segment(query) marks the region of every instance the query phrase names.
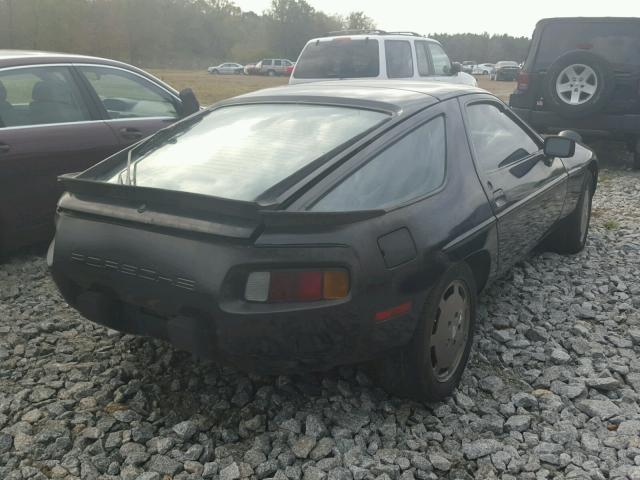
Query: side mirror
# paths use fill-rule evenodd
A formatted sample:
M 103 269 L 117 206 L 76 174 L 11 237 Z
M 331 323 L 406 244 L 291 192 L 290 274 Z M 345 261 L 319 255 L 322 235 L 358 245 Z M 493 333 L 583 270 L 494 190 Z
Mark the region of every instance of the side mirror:
M 544 154 L 548 157 L 552 157 L 567 158 L 573 156 L 575 152 L 575 147 L 576 143 L 574 139 L 563 136 L 547 136 L 544 141 Z
M 191 88 L 187 88 L 180 91 L 179 95 L 181 102 L 181 116 L 186 117 L 190 115 L 199 111 L 200 105 L 194 93 Z
M 449 71 L 449 75 L 453 76 L 458 74 L 458 73 L 462 71 L 462 65 L 458 62 L 452 62 Z

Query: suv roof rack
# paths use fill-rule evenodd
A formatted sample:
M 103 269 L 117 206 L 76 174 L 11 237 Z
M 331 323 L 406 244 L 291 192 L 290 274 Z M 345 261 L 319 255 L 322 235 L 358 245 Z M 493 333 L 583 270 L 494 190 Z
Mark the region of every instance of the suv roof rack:
M 416 36 L 423 37 L 423 35 L 414 32 L 406 31 L 398 31 L 388 32 L 383 30 L 375 29 L 344 29 L 346 30 L 333 31 L 325 33 L 320 36 L 324 37 L 333 36 L 353 35 L 360 34 L 383 35 L 397 35 Z

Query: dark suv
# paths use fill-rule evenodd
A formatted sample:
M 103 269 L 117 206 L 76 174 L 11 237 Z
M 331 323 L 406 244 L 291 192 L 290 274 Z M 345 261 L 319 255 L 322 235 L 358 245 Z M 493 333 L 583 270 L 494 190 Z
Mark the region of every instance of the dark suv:
M 510 96 L 510 106 L 523 119 L 542 132 L 555 132 L 566 129 L 576 130 L 586 137 L 602 136 L 625 141 L 634 153 L 634 166 L 640 169 L 640 18 L 553 18 L 540 20 L 535 28 L 529 53 L 519 76 L 517 90 Z

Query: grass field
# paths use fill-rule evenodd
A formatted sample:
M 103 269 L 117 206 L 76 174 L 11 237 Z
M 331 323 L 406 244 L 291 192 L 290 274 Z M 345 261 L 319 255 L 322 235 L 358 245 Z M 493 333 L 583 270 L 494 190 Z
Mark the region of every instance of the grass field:
M 233 75 L 224 76 L 216 75 L 211 75 L 204 71 L 164 70 L 151 70 L 149 71 L 178 90 L 188 87 L 193 89 L 202 105 L 209 105 L 218 101 L 255 90 L 277 86 L 284 85 L 288 82 L 288 78 L 282 77 L 249 76 Z M 505 82 L 489 81 L 488 76 L 478 77 L 479 86 L 492 92 L 506 102 L 509 95 L 515 88 L 515 82 Z

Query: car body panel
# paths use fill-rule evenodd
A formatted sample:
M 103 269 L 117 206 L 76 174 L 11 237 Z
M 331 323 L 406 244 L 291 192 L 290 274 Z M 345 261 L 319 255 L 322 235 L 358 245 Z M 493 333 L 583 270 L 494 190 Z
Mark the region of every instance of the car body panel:
M 50 251 L 51 272 L 65 299 L 90 320 L 124 331 L 167 339 L 177 346 L 250 371 L 281 373 L 326 369 L 341 364 L 368 360 L 387 350 L 407 344 L 413 336 L 427 293 L 447 268 L 463 260 L 486 265 L 486 271 L 478 271 L 478 288 L 482 288 L 514 260 L 500 243 L 550 229 L 561 215 L 568 178 L 563 162 L 554 162 L 551 168 L 535 170 L 524 182 L 514 175 L 504 181 L 517 193 L 508 221 L 501 220 L 504 212 L 494 210 L 476 168 L 466 135 L 460 101 L 495 98 L 474 88 L 418 82 L 397 82 L 395 88 L 375 81 L 303 85 L 248 94 L 219 104 L 215 109 L 237 104 L 284 102 L 350 105 L 355 108 L 379 108 L 393 113 L 392 118 L 312 171 L 286 185 L 268 203 L 240 202 L 199 195 L 91 181 L 91 172 L 63 180 L 68 191 L 59 204 L 58 232 Z M 309 207 L 353 170 L 420 125 L 443 116 L 446 128 L 446 173 L 443 185 L 406 203 L 379 210 L 347 212 L 315 212 Z M 257 303 L 244 300 L 244 289 L 249 272 L 277 269 L 340 268 L 349 271 L 350 287 L 348 295 L 342 299 L 304 303 Z M 385 321 L 375 321 L 375 313 L 410 302 L 409 312 Z M 573 174 L 580 175 L 594 158 L 583 150 L 570 163 Z M 519 217 L 534 214 L 544 225 L 531 225 Z M 518 260 L 535 245 L 517 245 Z M 209 221 L 210 229 L 204 228 L 201 221 Z

